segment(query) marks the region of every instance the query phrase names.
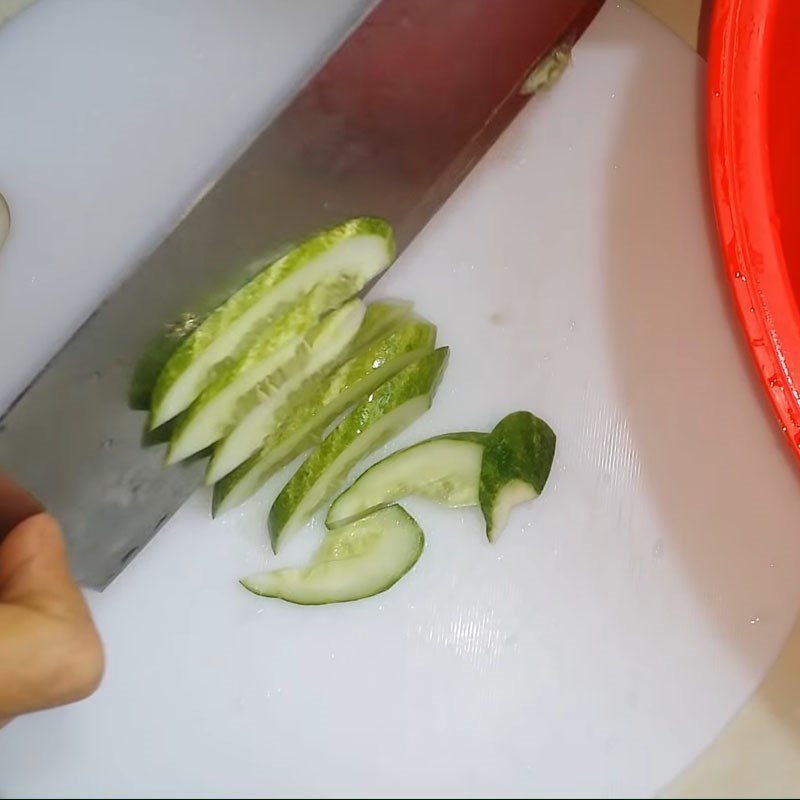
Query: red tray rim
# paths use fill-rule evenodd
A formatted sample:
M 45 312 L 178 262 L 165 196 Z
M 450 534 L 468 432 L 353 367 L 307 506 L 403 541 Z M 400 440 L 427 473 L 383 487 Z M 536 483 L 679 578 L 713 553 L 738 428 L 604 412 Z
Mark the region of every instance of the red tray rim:
M 753 360 L 791 448 L 800 460 L 800 394 L 794 376 L 800 380 L 800 344 L 800 312 L 793 291 L 782 246 L 773 195 L 767 145 L 767 123 L 770 22 L 775 6 L 774 0 L 715 0 L 709 40 L 707 97 L 709 162 L 716 218 L 724 256 L 726 273 Z

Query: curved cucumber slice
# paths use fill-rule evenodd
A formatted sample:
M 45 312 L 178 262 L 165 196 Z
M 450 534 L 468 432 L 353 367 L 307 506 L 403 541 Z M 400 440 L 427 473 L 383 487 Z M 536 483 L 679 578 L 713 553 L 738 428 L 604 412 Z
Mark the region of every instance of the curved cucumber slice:
M 305 300 L 271 326 L 268 335 L 235 364 L 218 366 L 216 377 L 182 417 L 172 437 L 167 459 L 169 465 L 204 449 L 220 439 L 236 426 L 247 436 L 247 421 L 254 417 L 269 420 L 277 408 L 312 375 L 338 357 L 355 335 L 364 317 L 365 307 L 361 300 L 354 299 L 332 312 L 303 336 L 296 334 L 296 330 L 303 331 L 313 324 L 315 315 L 308 315 Z
M 394 256 L 394 244 L 391 229 L 387 222 L 373 218 L 357 218 L 326 230 L 310 238 L 264 269 L 211 314 L 191 335 L 181 342 L 160 373 L 152 394 L 151 427 L 157 427 L 187 408 L 208 384 L 213 367 L 224 359 L 237 356 L 271 319 L 307 295 L 318 316 L 342 303 L 388 266 Z
M 207 482 L 214 482 L 217 475 L 226 475 L 214 487 L 212 514 L 216 516 L 242 503 L 263 485 L 274 472 L 292 460 L 308 447 L 317 442 L 322 431 L 351 405 L 371 392 L 391 376 L 433 349 L 436 337 L 436 327 L 426 321 L 412 317 L 411 319 L 359 351 L 326 378 L 296 400 L 291 416 L 282 420 L 280 426 L 265 439 L 259 450 L 247 458 L 260 443 L 250 444 L 244 452 L 235 450 L 226 439 L 218 445 L 209 467 Z
M 550 472 L 555 454 L 556 436 L 547 423 L 526 411 L 519 411 L 508 415 L 495 426 L 485 445 L 480 478 L 479 501 L 486 523 L 487 538 L 492 542 L 506 525 L 510 512 L 514 505 L 536 498 L 544 488 Z
M 286 535 L 301 526 L 337 489 L 357 462 L 411 424 L 429 408 L 447 361 L 449 348 L 440 348 L 410 364 L 374 390 L 367 399 L 353 409 L 312 452 L 291 478 L 275 500 L 270 510 L 268 523 L 273 548 L 276 552 Z
M 369 468 L 344 492 L 333 502 L 326 519 L 327 528 L 336 528 L 413 494 L 421 495 L 439 504 L 452 508 L 477 505 L 482 457 L 487 433 L 463 432 L 434 437 L 389 455 Z
M 358 600 L 383 592 L 392 586 L 415 565 L 424 548 L 424 535 L 414 519 L 398 506 L 392 506 L 327 534 L 310 565 L 300 569 L 284 569 L 260 573 L 241 580 L 242 585 L 253 593 L 299 604 L 314 605 Z

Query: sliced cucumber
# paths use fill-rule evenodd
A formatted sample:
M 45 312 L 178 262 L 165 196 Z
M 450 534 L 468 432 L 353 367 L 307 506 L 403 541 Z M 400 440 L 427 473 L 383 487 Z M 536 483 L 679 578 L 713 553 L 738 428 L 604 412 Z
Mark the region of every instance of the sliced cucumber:
M 334 362 L 344 361 L 358 350 L 356 339 L 365 341 L 365 328 L 369 341 L 410 314 L 410 304 L 388 303 L 371 304 L 360 316 L 356 332 L 351 333 L 344 347 L 337 343 L 331 333 L 324 332 L 316 337 L 316 353 L 310 353 L 307 368 L 298 367 L 295 362 L 293 379 L 286 381 L 279 391 L 273 391 L 266 401 L 243 409 L 235 425 L 230 428 L 226 440 L 218 448 L 207 470 L 206 481 L 213 484 L 230 472 L 260 448 L 265 439 L 273 433 L 314 388 L 313 376 L 322 380 L 324 369 Z M 348 334 L 354 320 L 348 320 Z
M 410 301 L 398 300 L 379 300 L 368 305 L 362 324 L 352 342 L 349 349 L 352 354 L 398 327 L 402 323 L 413 317 L 413 305 Z
M 182 417 L 172 437 L 166 463 L 174 463 L 204 449 L 220 439 L 238 425 L 237 431 L 247 436 L 253 427 L 253 418 L 266 424 L 291 394 L 316 372 L 324 368 L 344 351 L 359 329 L 365 313 L 365 305 L 360 299 L 354 299 L 329 314 L 304 335 L 295 334 L 313 324 L 316 315 L 309 314 L 305 299 L 271 326 L 266 337 L 234 364 L 217 366 L 217 376 Z M 256 440 L 254 450 L 263 438 Z
M 442 435 L 421 442 L 387 456 L 362 473 L 350 487 L 336 498 L 327 515 L 326 522 L 327 528 L 338 528 L 412 494 L 421 495 L 441 505 L 453 508 L 478 505 L 481 464 L 487 433 L 463 432 Z
M 480 480 L 479 501 L 486 523 L 487 538 L 493 542 L 507 523 L 510 512 L 515 505 L 538 497 L 546 483 L 555 457 L 556 435 L 545 422 L 526 411 L 519 411 L 508 415 L 496 425 L 485 444 Z
M 337 306 L 360 290 L 367 282 L 386 268 L 394 256 L 394 244 L 391 229 L 387 222 L 373 218 L 357 218 L 326 230 L 310 238 L 264 269 L 216 310 L 189 336 L 181 342 L 162 370 L 152 393 L 151 426 L 157 427 L 187 408 L 208 384 L 215 365 L 227 358 L 238 356 L 269 321 L 308 295 L 318 316 Z
M 244 450 L 237 450 L 229 437 L 217 446 L 206 476 L 207 482 L 212 483 L 224 475 L 214 488 L 212 513 L 216 516 L 242 503 L 263 485 L 272 474 L 319 440 L 320 434 L 345 410 L 397 372 L 433 349 L 436 337 L 436 327 L 424 320 L 412 316 L 408 321 L 361 349 L 320 383 L 298 397 L 292 415 L 282 420 L 280 426 L 261 443 L 251 441 Z
M 444 346 L 410 364 L 378 387 L 361 403 L 352 410 L 312 452 L 283 488 L 271 507 L 268 522 L 273 548 L 276 552 L 287 535 L 299 527 L 337 490 L 355 464 L 366 455 L 379 447 L 413 422 L 429 408 L 447 361 L 449 349 Z
M 164 366 L 178 347 L 203 321 L 203 315 L 184 314 L 180 318 L 166 326 L 150 343 L 135 366 L 129 389 L 129 406 L 135 410 L 150 411 L 153 388 Z
M 265 572 L 241 579 L 242 585 L 255 594 L 277 598 L 297 604 L 312 605 L 353 601 L 376 595 L 391 587 L 413 567 L 421 555 L 424 545 L 424 535 L 414 519 L 396 504 L 327 534 L 310 565 L 299 569 L 283 569 Z
M 273 323 L 264 339 L 256 343 L 239 359 L 227 359 L 214 367 L 211 381 L 187 410 L 180 415 L 172 433 L 165 464 L 173 464 L 221 439 L 251 407 L 263 399 L 264 393 L 258 390 L 259 384 L 274 373 L 279 373 L 286 365 L 302 355 L 301 346 L 303 335 L 315 322 L 315 318 L 296 313 L 294 308 Z M 166 428 L 176 417 L 161 426 Z

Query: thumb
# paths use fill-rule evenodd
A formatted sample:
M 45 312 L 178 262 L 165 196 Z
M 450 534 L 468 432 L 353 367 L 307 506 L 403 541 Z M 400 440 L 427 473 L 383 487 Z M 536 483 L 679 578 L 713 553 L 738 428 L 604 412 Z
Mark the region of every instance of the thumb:
M 90 694 L 98 685 L 103 673 L 103 650 L 82 593 L 70 575 L 66 550 L 58 524 L 48 514 L 38 514 L 17 525 L 0 544 L 0 718 L 74 701 Z
M 15 527 L 0 544 L 0 601 L 29 608 L 46 614 L 64 618 L 89 618 L 89 613 L 82 594 L 71 576 L 66 549 L 60 529 L 56 521 L 49 514 L 41 513 L 27 519 Z

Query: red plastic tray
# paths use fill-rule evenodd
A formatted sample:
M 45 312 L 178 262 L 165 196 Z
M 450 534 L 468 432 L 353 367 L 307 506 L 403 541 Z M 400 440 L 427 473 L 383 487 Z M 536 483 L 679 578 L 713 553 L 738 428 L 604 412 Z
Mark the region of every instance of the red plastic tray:
M 800 0 L 715 0 L 709 42 L 708 119 L 710 165 L 716 217 L 729 280 L 751 353 L 785 434 L 796 455 L 800 458 L 800 65 Z

